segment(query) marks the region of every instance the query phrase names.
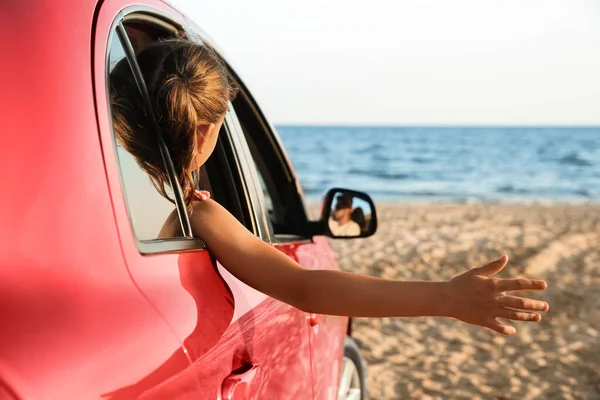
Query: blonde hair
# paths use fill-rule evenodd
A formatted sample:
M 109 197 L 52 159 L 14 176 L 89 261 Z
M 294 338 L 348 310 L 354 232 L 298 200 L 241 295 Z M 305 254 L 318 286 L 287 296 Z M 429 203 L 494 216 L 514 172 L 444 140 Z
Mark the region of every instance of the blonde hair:
M 193 197 L 194 182 L 190 167 L 197 147 L 196 134 L 197 126 L 202 123 L 215 123 L 227 112 L 228 101 L 236 95 L 236 89 L 232 77 L 218 54 L 210 47 L 185 39 L 171 39 L 152 43 L 138 54 L 137 60 L 147 86 L 159 130 L 173 162 L 178 181 L 184 191 L 186 204 L 190 205 Z M 173 202 L 165 190 L 170 184 L 160 152 L 157 138 L 152 128 L 140 94 L 126 59 L 122 59 L 110 73 L 110 96 L 114 130 L 118 141 L 124 149 L 134 156 L 138 164 L 149 176 L 154 186 L 164 197 Z

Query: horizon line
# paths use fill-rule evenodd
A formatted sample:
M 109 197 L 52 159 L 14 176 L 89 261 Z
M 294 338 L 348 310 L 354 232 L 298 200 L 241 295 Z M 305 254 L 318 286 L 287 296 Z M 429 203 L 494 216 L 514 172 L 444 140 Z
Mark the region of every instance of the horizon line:
M 396 127 L 433 128 L 519 128 L 571 128 L 600 129 L 600 124 L 596 125 L 576 124 L 491 124 L 426 124 L 410 123 L 406 124 L 398 123 L 397 124 L 359 123 L 354 124 L 350 123 L 273 123 L 274 126 L 291 127 L 349 127 L 392 128 Z

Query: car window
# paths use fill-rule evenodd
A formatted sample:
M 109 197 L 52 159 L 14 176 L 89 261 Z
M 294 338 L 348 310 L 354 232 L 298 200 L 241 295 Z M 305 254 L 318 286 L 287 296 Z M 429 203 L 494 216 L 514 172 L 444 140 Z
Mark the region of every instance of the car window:
M 157 238 L 167 218 L 178 218 L 174 202 L 175 194 L 170 188 L 165 188 L 166 198 L 154 186 L 149 176 L 139 164 L 135 157 L 127 151 L 115 135 L 114 126 L 115 110 L 110 109 L 113 122 L 113 135 L 123 191 L 132 228 L 139 245 L 143 243 L 164 241 L 165 237 Z M 221 130 L 214 152 L 207 162 L 194 176 L 197 188 L 211 192 L 211 197 L 227 209 L 251 231 L 256 231 L 256 224 L 253 218 L 249 195 L 243 180 L 240 164 L 230 134 L 231 119 L 228 115 Z M 145 15 L 138 21 L 130 14 L 127 23 L 123 25 L 130 43 L 136 55 L 153 41 L 175 35 L 179 36 L 184 34 L 175 28 L 169 29 L 163 20 L 157 26 L 148 22 L 151 17 Z M 117 34 L 113 34 L 109 49 L 107 74 L 110 74 L 117 65 L 126 73 L 119 73 L 119 79 L 135 79 L 126 57 L 126 52 Z M 182 235 L 170 239 L 192 239 Z M 110 75 L 107 75 L 109 91 L 111 90 Z M 190 249 L 189 243 L 180 249 Z M 178 247 L 169 246 L 170 251 Z M 189 218 L 187 211 L 183 217 Z
M 261 151 L 253 138 L 250 128 L 240 119 L 240 123 L 252 157 L 253 163 L 256 169 L 258 180 L 259 181 L 264 199 L 263 203 L 264 211 L 268 218 L 268 222 L 271 226 L 271 229 L 274 234 L 279 234 L 286 233 L 285 224 L 285 208 L 279 196 L 276 184 L 268 170 L 268 166 L 266 165 L 264 156 L 265 150 Z
M 257 170 L 257 173 L 263 195 L 264 199 L 264 207 L 266 212 L 269 217 L 270 224 L 276 223 L 276 221 L 274 212 L 273 201 L 270 194 L 269 189 L 261 172 L 255 162 L 255 166 Z
M 173 195 L 171 190 L 166 191 L 171 196 L 170 200 L 162 196 L 153 185 L 149 175 L 140 167 L 134 157 L 123 146 L 114 134 L 114 126 L 113 132 L 122 185 L 129 215 L 134 233 L 137 239 L 141 241 L 157 239 L 158 234 L 167 218 L 174 210 Z M 119 63 L 127 63 L 124 50 L 118 38 L 114 34 L 109 53 L 109 65 L 108 76 L 110 89 L 110 74 Z M 133 82 L 133 74 L 128 65 L 121 65 L 126 72 Z M 115 119 L 115 110 L 111 108 L 111 117 Z M 109 96 L 113 97 L 117 94 L 110 92 Z
M 303 201 L 299 192 L 296 178 L 287 161 L 274 133 L 264 120 L 262 115 L 246 90 L 242 87 L 238 96 L 233 103 L 239 122 L 253 159 L 264 196 L 264 207 L 276 239 L 295 240 L 294 235 L 303 236 L 307 221 L 307 217 Z

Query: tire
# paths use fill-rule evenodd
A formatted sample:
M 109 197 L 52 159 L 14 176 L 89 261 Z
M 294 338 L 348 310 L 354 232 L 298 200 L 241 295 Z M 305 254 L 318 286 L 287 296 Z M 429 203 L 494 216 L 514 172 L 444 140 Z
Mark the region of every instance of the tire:
M 355 340 L 350 337 L 346 337 L 344 341 L 344 354 L 342 364 L 342 370 L 340 376 L 340 381 L 338 395 L 338 400 L 368 400 L 367 370 L 366 363 L 361 354 L 358 346 Z

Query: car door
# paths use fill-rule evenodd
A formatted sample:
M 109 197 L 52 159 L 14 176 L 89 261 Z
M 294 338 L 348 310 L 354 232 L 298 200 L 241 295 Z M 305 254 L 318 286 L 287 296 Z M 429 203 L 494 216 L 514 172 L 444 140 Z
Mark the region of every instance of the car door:
M 94 19 L 96 8 L 95 1 L 76 2 L 41 0 L 34 3 L 16 1 L 2 2 L 0 30 L 3 50 L 14 62 L 0 62 L 3 135 L 0 175 L 3 185 L 3 205 L 0 209 L 0 371 L 2 384 L 10 387 L 17 399 L 81 399 L 114 398 L 117 390 L 138 380 L 181 346 L 164 321 L 133 283 L 125 265 L 114 213 L 99 136 L 92 60 Z M 176 398 L 183 393 L 168 383 L 154 391 L 155 397 Z M 5 399 L 5 391 L 0 389 L 0 398 Z
M 134 398 L 143 394 L 147 397 L 165 398 L 164 387 L 173 387 L 172 397 L 198 398 L 203 389 L 199 384 L 186 341 L 197 325 L 200 310 L 197 306 L 198 299 L 188 289 L 188 280 L 197 279 L 206 282 L 209 294 L 222 293 L 220 304 L 228 304 L 226 287 L 217 276 L 212 260 L 206 251 L 190 251 L 203 248 L 203 243 L 199 240 L 184 236 L 158 240 L 157 235 L 167 216 L 176 208 L 155 190 L 148 176 L 116 138 L 112 124 L 113 110 L 109 99 L 117 94 L 111 91 L 111 74 L 118 63 L 126 66 L 126 78 L 135 81 L 133 64 L 136 50 L 161 35 L 174 34 L 181 29 L 175 22 L 180 16 L 162 3 L 149 1 L 147 5 L 130 7 L 125 0 L 108 0 L 102 4 L 97 17 L 95 37 L 95 83 L 98 120 L 107 176 L 123 255 L 129 276 L 148 302 L 160 316 L 169 336 L 179 344 L 162 361 L 148 366 L 145 373 L 132 382 L 109 393 L 109 398 Z M 213 320 L 213 330 L 204 330 L 207 347 L 217 342 L 229 321 L 226 311 L 217 321 Z M 157 344 L 168 339 L 158 335 L 154 338 Z M 198 266 L 191 271 L 190 265 Z
M 301 189 L 292 167 L 274 130 L 268 123 L 247 89 L 242 84 L 240 92 L 234 103 L 241 129 L 247 142 L 255 169 L 257 183 L 263 196 L 264 212 L 268 229 L 268 239 L 274 247 L 286 254 L 305 267 L 311 269 L 336 269 L 337 267 L 332 250 L 324 237 L 313 237 L 306 230 L 308 219 Z M 343 351 L 343 341 L 348 329 L 348 318 L 303 313 L 311 344 L 313 379 L 313 386 L 316 399 L 331 399 L 336 398 Z
M 123 250 L 131 276 L 150 302 L 162 316 L 182 345 L 161 365 L 130 388 L 129 393 L 145 395 L 161 382 L 180 381 L 188 386 L 195 399 L 233 398 L 238 399 L 252 398 L 305 399 L 312 398 L 312 388 L 305 386 L 311 379 L 310 353 L 305 326 L 297 320 L 303 316 L 289 312 L 290 307 L 248 287 L 228 273 L 211 255 L 200 240 L 189 237 L 157 239 L 156 234 L 167 216 L 175 211 L 173 205 L 160 196 L 129 154 L 120 147 L 108 123 L 103 126 L 103 145 L 108 153 L 106 160 L 114 195 L 115 208 L 123 243 Z M 264 225 L 255 213 L 254 205 L 258 200 L 254 187 L 247 182 L 245 158 L 238 155 L 239 138 L 232 123 L 234 116 L 227 114 L 215 152 L 203 170 L 199 180 L 201 188 L 211 190 L 213 198 L 224 206 L 250 230 L 260 236 L 264 235 Z M 173 35 L 188 34 L 178 14 L 164 6 L 126 7 L 117 12 L 119 1 L 104 3 L 100 16 L 112 21 L 111 30 L 106 33 L 114 58 L 122 58 L 131 46 L 127 61 L 135 60 L 135 55 L 146 43 Z M 189 217 L 184 207 L 178 213 L 183 226 Z M 192 374 L 197 381 L 194 389 L 188 379 Z M 109 52 L 108 69 L 119 60 L 111 60 Z M 110 13 L 103 14 L 107 5 L 112 7 Z M 148 206 L 162 202 L 150 211 Z M 179 191 L 173 190 L 172 196 L 177 197 Z

